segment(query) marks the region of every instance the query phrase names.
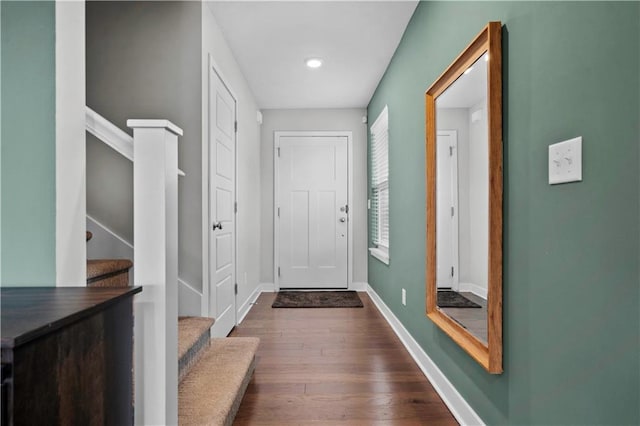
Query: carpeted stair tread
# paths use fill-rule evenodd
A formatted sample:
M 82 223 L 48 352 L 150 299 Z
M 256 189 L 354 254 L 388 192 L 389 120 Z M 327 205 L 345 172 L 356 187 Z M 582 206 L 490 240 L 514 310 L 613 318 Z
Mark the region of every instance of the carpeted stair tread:
M 209 345 L 210 339 L 210 328 L 214 323 L 214 319 L 205 317 L 198 317 L 186 316 L 184 317 L 179 317 L 178 324 L 178 354 L 179 376 L 179 382 L 183 379 L 204 352 Z
M 109 275 L 124 271 L 128 271 L 133 265 L 132 261 L 125 259 L 95 259 L 93 260 L 87 260 L 87 280 L 91 280 L 105 275 Z
M 186 376 L 179 387 L 179 403 L 178 424 L 183 425 L 222 425 L 227 426 L 232 424 L 255 368 L 255 357 L 260 339 L 251 337 L 232 337 L 211 340 L 211 346 L 207 348 L 200 360 Z
M 128 285 L 128 271 L 133 265 L 131 261 L 126 259 L 96 259 L 92 260 L 87 260 L 87 285 L 93 287 L 120 287 Z

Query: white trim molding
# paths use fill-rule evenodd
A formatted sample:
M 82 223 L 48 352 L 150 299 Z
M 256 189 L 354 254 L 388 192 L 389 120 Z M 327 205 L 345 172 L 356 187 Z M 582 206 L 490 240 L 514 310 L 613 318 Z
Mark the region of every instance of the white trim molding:
M 202 295 L 194 286 L 179 278 L 178 279 L 178 312 L 179 316 L 200 316 L 201 303 Z
M 250 310 L 252 306 L 256 301 L 262 292 L 262 287 L 259 283 L 254 291 L 238 309 L 237 315 L 237 319 L 236 324 L 239 325 L 244 319 Z
M 367 292 L 373 302 L 392 328 L 409 353 L 443 400 L 458 422 L 463 425 L 485 425 L 482 420 L 442 372 L 388 307 L 377 294 L 371 286 L 367 284 Z
M 85 67 L 85 2 L 57 0 L 55 4 L 55 82 L 56 86 L 55 101 L 55 180 L 56 227 L 55 240 L 56 286 L 86 286 L 86 239 L 84 217 L 86 213 L 86 157 L 85 106 L 86 102 L 85 89 L 86 74 Z
M 370 255 L 384 263 L 384 264 L 389 265 L 389 263 L 390 259 L 388 250 L 384 250 L 379 248 L 373 247 L 369 249 Z

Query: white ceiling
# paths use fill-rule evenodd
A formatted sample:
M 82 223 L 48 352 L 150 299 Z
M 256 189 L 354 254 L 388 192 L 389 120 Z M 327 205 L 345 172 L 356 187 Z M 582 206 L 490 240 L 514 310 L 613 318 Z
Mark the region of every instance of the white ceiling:
M 390 1 L 214 1 L 209 4 L 261 109 L 308 108 L 341 108 L 366 107 L 391 59 L 417 4 L 417 1 L 398 0 Z M 304 62 L 308 57 L 321 57 L 324 63 L 320 69 L 308 69 Z

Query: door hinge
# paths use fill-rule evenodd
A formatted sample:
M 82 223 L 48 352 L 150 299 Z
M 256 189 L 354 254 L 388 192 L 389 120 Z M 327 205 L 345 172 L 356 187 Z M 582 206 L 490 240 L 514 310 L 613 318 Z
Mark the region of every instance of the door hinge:
M 234 123 L 234 132 L 236 132 L 237 134 L 238 128 L 238 123 L 236 120 Z
M 348 215 L 349 211 L 349 207 L 347 203 L 345 206 L 345 213 L 347 213 Z
M 238 205 L 237 201 L 235 202 L 234 203 L 234 213 L 237 213 L 238 209 Z
M 454 275 L 454 268 L 452 265 L 451 270 L 451 277 L 455 276 Z
M 281 276 L 280 267 L 278 267 L 278 277 L 280 277 Z
M 236 282 L 234 285 L 234 294 L 237 295 L 238 293 L 238 285 Z
M 277 210 L 277 217 L 280 217 L 280 207 L 278 207 Z
M 451 146 L 449 147 L 450 155 L 451 157 L 453 154 L 453 146 Z
M 280 147 L 277 147 L 277 154 L 279 158 L 280 156 Z
M 453 217 L 455 213 L 455 210 L 453 206 L 451 206 L 451 217 Z

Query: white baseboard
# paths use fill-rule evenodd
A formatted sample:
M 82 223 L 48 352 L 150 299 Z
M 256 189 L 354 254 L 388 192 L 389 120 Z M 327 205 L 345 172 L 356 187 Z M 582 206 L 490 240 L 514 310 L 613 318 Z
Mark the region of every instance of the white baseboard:
M 100 250 L 105 250 L 118 253 L 123 252 L 127 254 L 132 253 L 134 248 L 130 242 L 120 236 L 107 226 L 88 214 L 86 216 L 86 224 L 87 230 L 92 232 L 93 237 L 91 241 L 87 242 L 87 250 L 90 251 L 91 249 Z
M 485 425 L 482 420 L 430 358 L 399 320 L 371 287 L 367 284 L 367 292 L 378 309 L 385 318 L 410 354 L 443 400 L 458 422 L 463 425 Z
M 488 292 L 487 289 L 480 286 L 476 284 L 470 283 L 466 283 L 460 282 L 458 288 L 459 292 L 470 292 L 486 300 L 487 300 L 487 296 Z
M 237 323 L 238 325 L 242 322 L 257 299 L 262 292 L 262 285 L 258 284 L 255 290 L 239 308 L 237 314 Z
M 93 236 L 91 240 L 87 242 L 87 252 L 86 250 L 87 259 L 128 259 L 133 261 L 134 251 L 133 245 L 128 241 L 121 237 L 108 227 L 88 214 L 86 216 L 86 230 L 91 232 Z M 129 271 L 129 284 L 135 285 L 135 265 Z
M 362 292 L 366 292 L 368 288 L 368 283 L 364 282 L 352 282 L 351 286 L 350 286 L 349 290 Z
M 201 316 L 201 306 L 202 294 L 188 283 L 178 278 L 178 314 L 181 316 Z

